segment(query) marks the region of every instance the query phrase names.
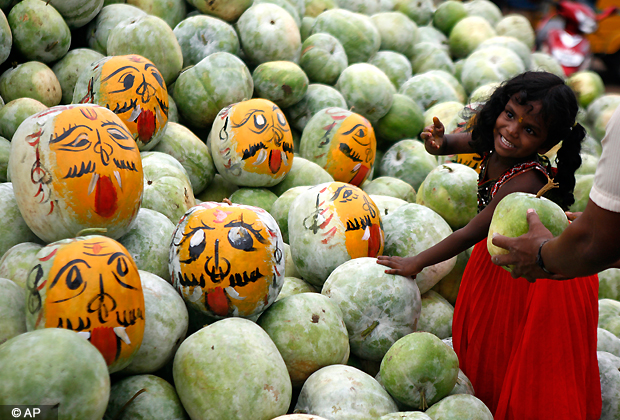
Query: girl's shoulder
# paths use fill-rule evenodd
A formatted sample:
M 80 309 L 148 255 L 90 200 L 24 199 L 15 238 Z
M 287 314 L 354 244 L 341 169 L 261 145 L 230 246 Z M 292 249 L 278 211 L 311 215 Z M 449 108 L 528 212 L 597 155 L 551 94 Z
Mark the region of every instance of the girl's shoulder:
M 479 211 L 485 207 L 493 198 L 502 186 L 508 182 L 523 174 L 533 170 L 541 174 L 546 178 L 553 177 L 553 169 L 546 157 L 538 156 L 534 159 L 529 161 L 521 162 L 504 171 L 501 175 L 493 179 L 485 179 L 486 175 L 486 161 L 488 161 L 489 155 L 486 155 L 481 168 L 478 186 L 478 203 Z M 526 178 L 520 179 L 526 183 L 530 183 L 532 179 Z M 542 177 L 538 174 L 537 179 Z

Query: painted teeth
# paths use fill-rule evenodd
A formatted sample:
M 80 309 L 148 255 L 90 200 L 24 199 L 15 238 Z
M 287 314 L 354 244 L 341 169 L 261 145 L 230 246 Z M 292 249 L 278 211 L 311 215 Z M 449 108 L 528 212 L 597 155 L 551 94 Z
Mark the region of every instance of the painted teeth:
M 96 173 L 94 173 L 91 179 L 91 181 L 89 185 L 88 194 L 89 196 L 94 190 L 96 185 L 99 178 L 99 175 Z
M 125 327 L 114 327 L 113 330 L 116 335 L 127 345 L 131 345 L 131 342 L 128 335 L 127 335 Z
M 265 149 L 261 149 L 257 158 L 254 164 L 256 166 L 261 164 L 266 161 L 267 157 L 267 153 Z
M 76 333 L 83 338 L 87 340 L 89 340 L 91 335 L 92 334 L 88 331 L 81 331 Z
M 235 299 L 239 300 L 243 300 L 246 298 L 242 296 L 233 288 L 234 287 L 229 286 L 224 289 L 227 293 L 230 296 Z
M 136 121 L 139 116 L 141 112 L 141 108 L 139 104 L 134 108 L 129 118 L 129 121 L 134 122 Z
M 120 174 L 118 171 L 115 171 L 113 172 L 118 184 L 122 191 L 122 182 Z
M 364 232 L 364 234 L 362 238 L 362 240 L 369 240 L 370 236 L 370 230 L 368 226 L 367 226 Z

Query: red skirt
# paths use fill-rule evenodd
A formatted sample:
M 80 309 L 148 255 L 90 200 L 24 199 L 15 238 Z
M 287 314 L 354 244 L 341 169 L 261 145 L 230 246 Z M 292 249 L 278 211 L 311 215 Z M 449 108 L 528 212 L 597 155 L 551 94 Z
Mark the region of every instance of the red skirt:
M 562 281 L 540 279 L 531 284 L 522 278 L 513 279 L 507 271 L 491 262 L 485 239 L 475 246 L 464 273 L 455 308 L 453 324 L 453 345 L 459 359 L 461 369 L 471 381 L 477 397 L 487 405 L 494 415 L 495 420 L 561 419 L 566 420 L 599 420 L 601 413 L 601 390 L 596 350 L 598 315 L 598 275 Z

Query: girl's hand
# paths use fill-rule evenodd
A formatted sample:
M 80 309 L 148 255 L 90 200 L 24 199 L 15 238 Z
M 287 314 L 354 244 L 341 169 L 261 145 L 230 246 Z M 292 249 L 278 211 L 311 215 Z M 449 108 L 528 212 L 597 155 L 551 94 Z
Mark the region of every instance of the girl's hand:
M 445 129 L 443 125 L 437 117 L 433 117 L 433 125 L 426 126 L 420 135 L 420 137 L 424 140 L 426 149 L 430 153 L 435 152 L 439 152 L 444 144 L 444 133 Z
M 579 217 L 582 213 L 583 212 L 574 212 L 566 211 L 565 213 L 569 221 L 573 221 Z
M 392 268 L 384 271 L 387 274 L 394 274 L 414 278 L 425 267 L 418 267 L 416 263 L 416 257 L 409 257 L 405 258 L 396 256 L 377 256 L 377 263 Z

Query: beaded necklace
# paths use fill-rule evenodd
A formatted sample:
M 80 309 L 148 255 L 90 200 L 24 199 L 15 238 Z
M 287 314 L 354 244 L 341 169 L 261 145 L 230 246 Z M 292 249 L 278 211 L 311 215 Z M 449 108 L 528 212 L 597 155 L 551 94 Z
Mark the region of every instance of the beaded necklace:
M 482 211 L 490 202 L 496 193 L 503 184 L 514 177 L 520 174 L 533 169 L 538 170 L 547 176 L 552 177 L 556 174 L 548 158 L 542 155 L 537 155 L 534 160 L 518 164 L 510 168 L 503 173 L 496 179 L 492 179 L 484 181 L 486 177 L 487 168 L 487 164 L 492 152 L 487 152 L 483 157 L 480 167 L 477 196 L 478 202 L 478 212 Z

